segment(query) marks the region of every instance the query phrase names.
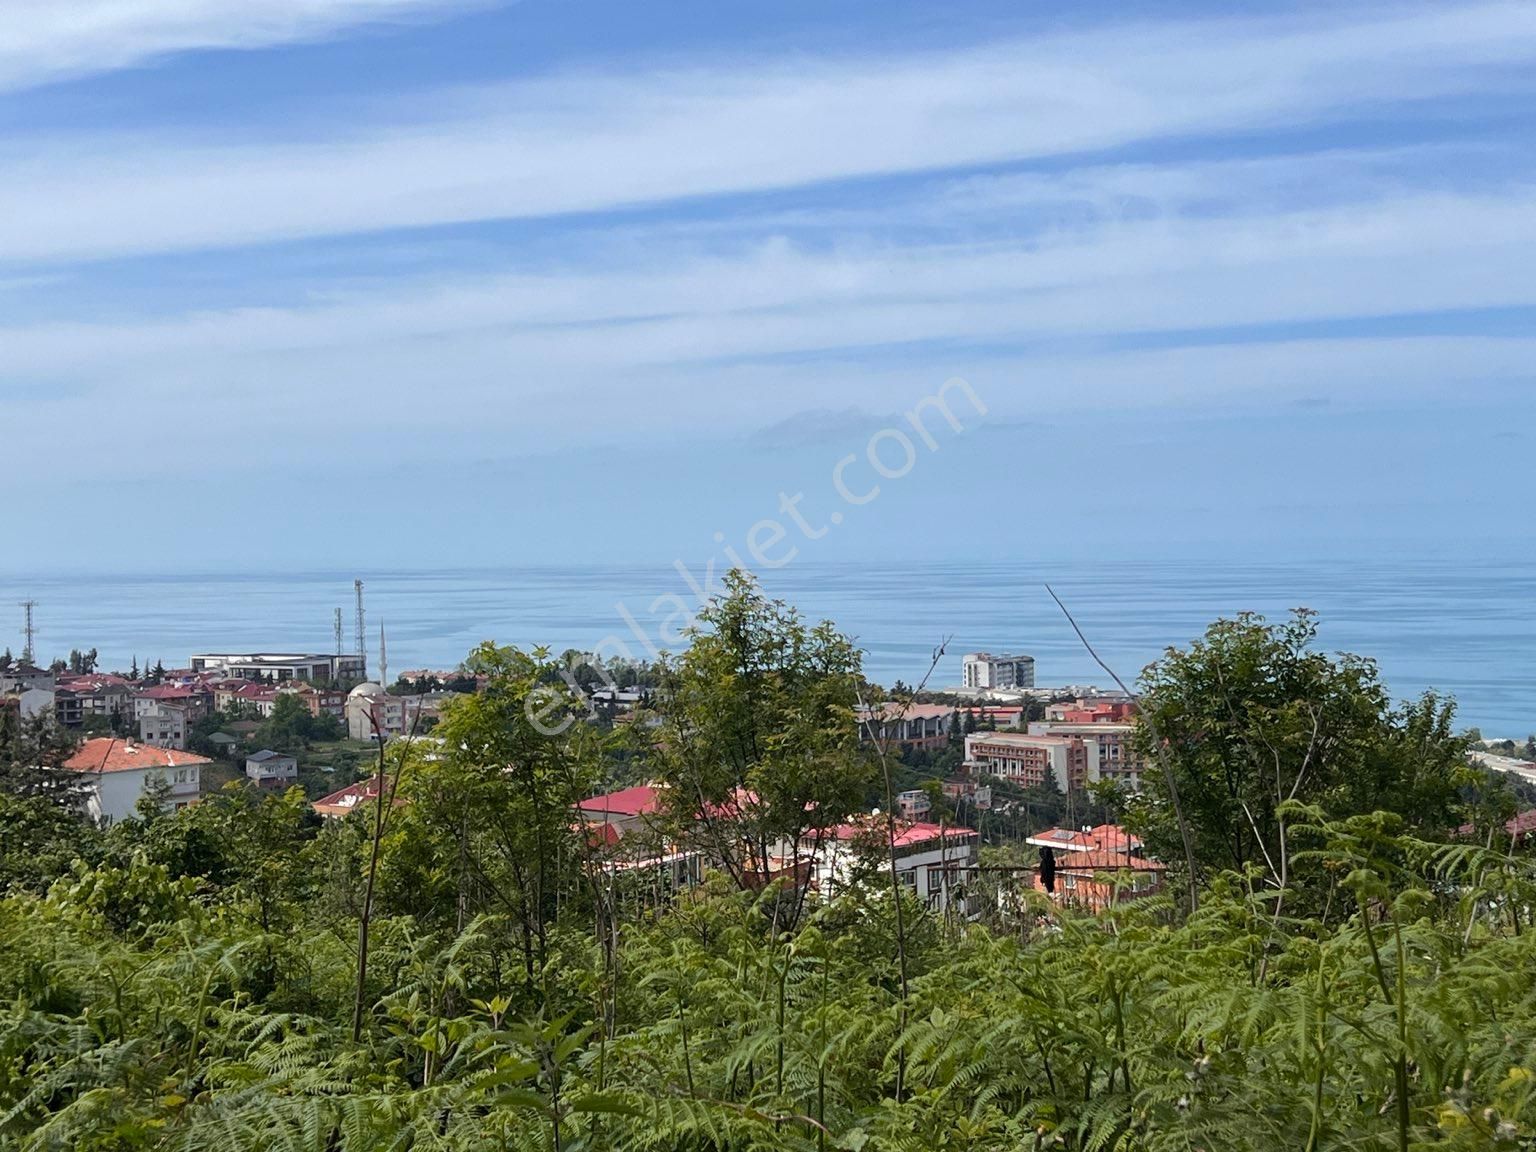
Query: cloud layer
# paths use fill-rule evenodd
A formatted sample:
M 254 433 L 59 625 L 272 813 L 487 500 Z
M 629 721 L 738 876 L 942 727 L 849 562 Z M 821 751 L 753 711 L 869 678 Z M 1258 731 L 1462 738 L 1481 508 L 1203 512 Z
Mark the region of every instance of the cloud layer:
M 11 0 L 3 9 L 4 36 L 0 38 L 0 91 L 23 88 L 81 75 L 136 66 L 182 51 L 215 49 L 255 49 L 322 38 L 370 22 L 411 18 L 469 6 L 465 0 Z
M 601 74 L 572 71 L 438 100 L 436 113 L 365 127 L 345 125 L 327 139 L 209 146 L 156 136 L 23 140 L 0 153 L 8 178 L 0 187 L 0 262 L 78 260 L 506 218 L 565 214 L 869 177 L 1059 156 L 1172 138 L 1324 121 L 1397 99 L 1420 101 L 1506 85 L 1529 85 L 1536 48 L 1536 8 L 1523 4 L 1483 4 L 1298 23 L 1258 20 L 1124 27 L 973 47 L 967 50 L 876 58 L 775 60 Z M 416 7 L 401 0 L 361 0 L 352 4 L 279 4 L 238 34 L 258 38 L 313 20 Z M 165 0 L 192 27 L 215 6 Z

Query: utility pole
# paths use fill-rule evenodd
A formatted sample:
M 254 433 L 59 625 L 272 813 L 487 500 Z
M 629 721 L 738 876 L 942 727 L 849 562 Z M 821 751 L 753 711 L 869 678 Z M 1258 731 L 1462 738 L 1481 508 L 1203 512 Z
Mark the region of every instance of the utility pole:
M 364 585 L 362 579 L 357 579 L 354 583 L 356 600 L 355 617 L 355 654 L 359 657 L 361 664 L 360 674 L 366 678 L 367 644 L 366 622 L 364 604 Z
M 30 599 L 18 605 L 24 609 L 25 617 L 24 632 L 25 644 L 22 654 L 21 663 L 31 665 L 35 664 L 35 645 L 34 610 L 38 605 L 36 601 Z

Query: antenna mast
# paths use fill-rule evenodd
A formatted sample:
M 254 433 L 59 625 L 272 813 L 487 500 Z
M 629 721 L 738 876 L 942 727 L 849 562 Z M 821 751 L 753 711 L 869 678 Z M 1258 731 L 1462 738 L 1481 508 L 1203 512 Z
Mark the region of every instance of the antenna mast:
M 379 683 L 383 686 L 388 688 L 387 669 L 387 646 L 384 626 L 381 621 L 380 629 Z
M 343 613 L 342 609 L 338 607 L 335 611 L 334 620 L 334 652 L 339 656 L 344 653 L 344 636 Z
M 25 639 L 25 645 L 22 655 L 22 663 L 30 665 L 35 664 L 35 654 L 34 649 L 35 633 L 33 612 L 38 605 L 36 601 L 30 599 L 18 605 L 23 608 L 25 613 L 24 635 Z
M 366 679 L 367 642 L 366 623 L 364 604 L 364 584 L 360 578 L 354 581 L 356 601 L 355 618 L 355 637 L 356 653 L 362 664 L 360 672 Z

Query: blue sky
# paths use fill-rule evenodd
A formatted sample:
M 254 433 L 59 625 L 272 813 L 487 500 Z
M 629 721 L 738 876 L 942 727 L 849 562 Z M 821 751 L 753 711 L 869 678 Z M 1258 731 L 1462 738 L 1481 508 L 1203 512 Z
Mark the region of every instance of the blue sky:
M 826 2 L 743 4 L 437 0 L 0 0 L 0 425 L 14 482 L 5 570 L 259 567 L 442 564 L 692 559 L 747 535 L 791 493 L 830 513 L 837 460 L 869 473 L 868 441 L 958 376 L 985 407 L 803 553 L 809 557 L 1094 556 L 1105 540 L 1045 526 L 1048 516 L 1114 526 L 1116 545 L 1146 553 L 1290 553 L 1487 548 L 1536 553 L 1529 430 L 1536 415 L 1536 7 L 1526 3 L 1265 5 Z

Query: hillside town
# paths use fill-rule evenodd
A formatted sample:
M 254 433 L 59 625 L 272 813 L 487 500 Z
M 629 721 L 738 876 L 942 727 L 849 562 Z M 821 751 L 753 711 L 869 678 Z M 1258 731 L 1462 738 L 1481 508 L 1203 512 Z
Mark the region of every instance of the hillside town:
M 227 788 L 303 789 L 307 805 L 321 820 L 343 819 L 379 797 L 378 751 L 395 743 L 426 743 L 452 701 L 483 690 L 486 678 L 462 670 L 404 672 L 389 686 L 370 679 L 367 653 L 199 652 L 180 665 L 102 672 L 95 652 L 75 652 L 45 668 L 24 657 L 0 656 L 0 718 L 64 749 L 58 766 L 78 779 L 87 815 L 104 827 L 133 818 L 147 802 L 173 812 Z M 1102 797 L 1137 793 L 1144 767 L 1135 745 L 1135 708 L 1126 694 L 1089 685 L 1037 686 L 1031 656 L 966 654 L 959 685 L 856 710 L 859 742 L 892 761 L 904 786 L 894 796 L 899 878 L 931 907 L 963 907 L 967 879 L 975 878 L 982 843 L 1012 844 L 1031 865 L 1028 882 L 1040 885 L 1039 861 L 1060 858 L 1055 897 L 1096 908 L 1108 899 L 1072 861 L 1125 869 L 1135 880 L 1117 890 L 1124 899 L 1158 891 L 1163 866 L 1144 857 L 1139 841 L 1102 822 L 1097 833 L 1056 828 L 1052 821 L 1110 815 Z M 669 889 L 697 882 L 721 862 L 658 817 L 669 807 L 657 785 L 643 781 L 591 796 L 573 814 L 613 869 L 663 876 Z M 859 848 L 876 836 L 880 808 L 872 803 L 868 816 L 819 830 L 812 844 L 776 844 L 761 863 L 761 884 L 787 877 L 826 893 L 850 882 Z M 570 652 L 568 682 L 586 697 L 589 723 L 654 724 L 648 710 L 654 685 L 630 668 L 616 676 L 587 654 Z
M 1114 823 L 1115 809 L 1140 792 L 1148 765 L 1139 745 L 1136 704 L 1125 692 L 1086 685 L 1038 686 L 1032 656 L 966 653 L 959 685 L 857 708 L 858 741 L 896 766 L 893 821 L 881 822 L 880 809 L 816 830 L 807 841 L 769 844 L 750 870 L 754 886 L 787 881 L 828 896 L 859 880 L 858 860 L 889 850 L 897 878 L 926 906 L 948 912 L 969 910 L 987 843 L 1010 882 L 992 890 L 1017 893 L 1018 884 L 1094 912 L 1163 890 L 1167 865 L 1145 853 L 1141 840 Z M 404 672 L 388 687 L 369 678 L 366 653 L 206 652 L 192 655 L 184 667 L 98 672 L 94 653 L 77 653 L 48 667 L 0 656 L 0 717 L 65 745 L 59 768 L 77 778 L 87 815 L 104 827 L 133 818 L 148 803 L 176 812 L 223 788 L 303 789 L 306 804 L 320 820 L 343 820 L 379 800 L 381 752 L 399 744 L 427 746 L 451 702 L 484 690 L 486 678 L 464 670 Z M 696 811 L 679 823 L 675 803 L 657 783 L 643 780 L 591 795 L 572 812 L 596 856 L 617 873 L 650 878 L 668 892 L 697 883 L 726 860 L 688 832 L 711 814 Z M 624 669 L 625 688 L 589 654 L 567 652 L 568 683 L 585 698 L 590 723 L 648 726 L 654 685 L 645 670 Z M 1529 811 L 1509 819 L 1508 832 L 1518 842 L 1536 826 Z M 1508 757 L 1496 768 L 1518 776 L 1536 765 Z

